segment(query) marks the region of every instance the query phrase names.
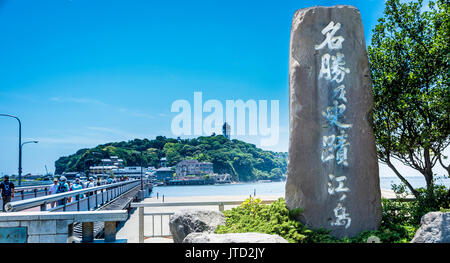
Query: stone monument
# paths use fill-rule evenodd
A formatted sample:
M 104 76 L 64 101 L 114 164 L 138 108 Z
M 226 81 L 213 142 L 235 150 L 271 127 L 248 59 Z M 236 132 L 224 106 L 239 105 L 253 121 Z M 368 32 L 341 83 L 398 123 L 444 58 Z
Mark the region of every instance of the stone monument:
M 378 229 L 381 218 L 381 198 L 375 141 L 372 126 L 372 109 L 373 105 L 372 88 L 361 17 L 356 7 L 339 5 L 331 7 L 314 7 L 298 10 L 294 16 L 291 29 L 289 73 L 290 123 L 289 156 L 285 201 L 288 208 L 292 209 L 300 207 L 305 210 L 297 219 L 311 228 L 323 227 L 331 230 L 331 234 L 337 237 L 354 236 L 363 231 Z

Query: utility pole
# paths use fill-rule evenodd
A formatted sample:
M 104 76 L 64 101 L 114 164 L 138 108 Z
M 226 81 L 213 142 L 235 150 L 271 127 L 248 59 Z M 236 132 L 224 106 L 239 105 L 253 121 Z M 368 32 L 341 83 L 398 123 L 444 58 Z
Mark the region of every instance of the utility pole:
M 21 186 L 21 182 L 22 168 L 22 154 L 21 131 L 21 122 L 19 118 L 15 116 L 6 114 L 0 114 L 0 116 L 2 116 L 14 118 L 18 121 L 19 125 L 19 165 L 18 170 L 19 184 L 17 185 Z
M 38 143 L 38 141 L 25 141 L 27 142 L 23 142 L 20 146 L 20 159 L 22 158 L 22 149 L 23 145 L 30 143 Z M 21 159 L 20 161 L 20 167 L 19 182 L 19 187 L 21 184 L 21 176 L 22 164 Z

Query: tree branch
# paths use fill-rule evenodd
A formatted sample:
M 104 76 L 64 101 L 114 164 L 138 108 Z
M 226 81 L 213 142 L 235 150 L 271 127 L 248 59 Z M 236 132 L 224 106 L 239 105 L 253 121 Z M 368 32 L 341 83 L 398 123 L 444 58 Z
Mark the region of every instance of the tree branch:
M 444 169 L 446 169 L 447 173 L 447 177 L 448 175 L 450 178 L 450 165 L 446 166 L 446 164 L 445 166 L 441 158 L 442 155 L 440 153 L 438 158 L 439 162 Z
M 417 198 L 419 197 L 419 194 L 412 186 L 398 171 L 395 167 L 390 161 L 391 160 L 387 160 L 386 164 L 391 168 L 398 177 L 409 189 L 413 195 Z

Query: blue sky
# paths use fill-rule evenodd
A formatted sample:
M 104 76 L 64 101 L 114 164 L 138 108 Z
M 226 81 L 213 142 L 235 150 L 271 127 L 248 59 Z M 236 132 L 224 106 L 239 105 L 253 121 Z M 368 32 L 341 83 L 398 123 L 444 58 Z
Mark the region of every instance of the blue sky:
M 74 153 L 79 148 L 92 147 L 102 143 L 140 138 L 153 138 L 158 135 L 173 137 L 170 128 L 171 120 L 177 113 L 171 113 L 171 104 L 178 99 L 193 101 L 193 92 L 202 91 L 204 100 L 215 99 L 224 102 L 228 100 L 280 100 L 280 143 L 269 150 L 288 151 L 288 62 L 291 19 L 297 9 L 318 5 L 348 4 L 356 6 L 361 12 L 367 43 L 370 43 L 371 31 L 384 8 L 384 0 L 358 1 L 153 1 L 50 0 L 46 1 L 0 0 L 0 112 L 19 116 L 23 123 L 23 140 L 39 140 L 38 144 L 24 145 L 23 162 L 24 173 L 45 173 L 44 164 L 53 172 L 56 158 Z M 17 124 L 15 120 L 2 117 L 0 121 L 0 172 L 8 174 L 17 173 Z M 239 138 L 258 145 L 259 138 L 248 136 Z

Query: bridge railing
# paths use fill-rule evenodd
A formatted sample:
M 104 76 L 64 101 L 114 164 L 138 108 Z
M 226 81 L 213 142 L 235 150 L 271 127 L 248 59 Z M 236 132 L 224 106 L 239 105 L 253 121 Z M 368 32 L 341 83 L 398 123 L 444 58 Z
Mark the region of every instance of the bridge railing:
M 98 186 L 79 190 L 56 194 L 43 196 L 24 200 L 10 202 L 6 204 L 5 208 L 7 212 L 20 211 L 30 209 L 39 208 L 40 211 L 89 211 L 105 204 L 113 200 L 117 197 L 130 190 L 133 189 L 141 184 L 141 180 L 132 180 L 128 181 Z
M 31 186 L 17 187 L 13 190 L 15 190 L 15 197 L 13 201 L 29 199 L 30 198 L 34 198 L 42 196 L 47 195 L 49 194 L 49 190 L 51 186 L 50 184 L 45 184 L 47 185 Z
M 144 239 L 150 237 L 170 237 L 171 233 L 164 234 L 163 229 L 163 222 L 167 222 L 174 213 L 175 212 L 144 212 L 144 208 L 169 207 L 175 207 L 198 206 L 218 206 L 218 211 L 224 211 L 226 205 L 240 205 L 245 200 L 237 200 L 235 201 L 212 201 L 190 202 L 176 202 L 154 203 L 132 203 L 130 207 L 138 208 L 138 213 L 139 218 L 138 222 L 139 232 L 139 243 L 144 243 Z M 152 216 L 152 236 L 144 236 L 144 216 Z M 160 229 L 160 233 L 158 234 L 155 233 L 155 217 L 159 217 Z M 262 200 L 261 203 L 264 204 L 269 204 L 274 202 L 277 200 Z M 165 221 L 163 218 L 165 215 L 167 218 Z

